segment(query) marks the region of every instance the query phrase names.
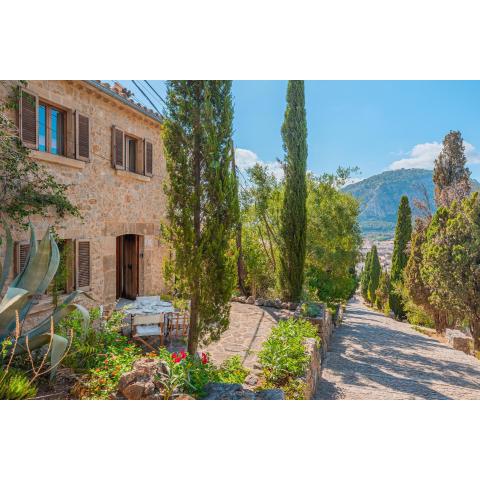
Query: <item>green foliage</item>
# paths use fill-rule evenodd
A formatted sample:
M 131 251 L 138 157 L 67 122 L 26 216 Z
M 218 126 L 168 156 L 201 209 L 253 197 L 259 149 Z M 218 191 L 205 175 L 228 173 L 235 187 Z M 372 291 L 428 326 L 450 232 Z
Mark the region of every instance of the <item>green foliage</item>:
M 320 341 L 316 327 L 306 320 L 292 318 L 285 321 L 281 321 L 277 326 L 273 328 L 271 334 L 264 343 L 258 356 L 265 378 L 265 388 L 280 388 L 284 389 L 287 398 L 304 398 L 304 386 L 299 378 L 305 374 L 310 359 L 306 351 L 304 343 L 307 338 L 315 338 L 319 344 Z
M 304 88 L 304 81 L 288 81 L 287 96 L 287 104 L 282 131 L 282 136 L 285 155 L 284 165 L 285 181 L 285 188 L 281 213 L 280 242 L 280 263 L 279 282 L 283 299 L 289 301 L 299 301 L 302 293 L 306 250 L 307 212 L 306 204 L 307 196 L 306 168 L 307 156 L 307 131 Z
M 398 211 L 394 242 L 394 247 L 392 255 L 391 282 L 399 288 L 403 277 L 403 271 L 407 263 L 408 257 L 407 246 L 412 234 L 411 211 L 407 195 L 402 197 L 399 206 Z M 396 317 L 403 318 L 405 314 L 402 304 L 401 297 L 397 294 L 395 289 L 392 289 L 390 295 L 390 306 Z
M 368 288 L 370 280 L 371 262 L 372 259 L 370 250 L 366 255 L 363 269 L 361 275 L 360 283 L 361 287 L 361 293 L 364 299 L 368 301 Z
M 0 178 L 2 178 L 2 188 L 0 192 L 0 218 L 10 223 L 21 225 L 26 228 L 30 217 L 34 215 L 39 215 L 43 217 L 50 216 L 52 208 L 60 220 L 67 215 L 80 216 L 79 210 L 70 201 L 67 196 L 68 186 L 58 182 L 53 175 L 49 174 L 47 169 L 29 157 L 31 151 L 23 145 L 18 135 L 17 129 L 11 118 L 13 114 L 12 110 L 17 107 L 19 88 L 14 87 L 10 98 L 5 102 L 0 102 Z
M 380 279 L 381 268 L 378 256 L 376 245 L 373 245 L 371 251 L 370 267 L 368 289 L 368 299 L 371 304 L 375 304 L 376 295 L 376 291 L 378 287 Z
M 163 137 L 169 182 L 164 186 L 167 197 L 167 222 L 164 226 L 164 233 L 174 252 L 169 271 L 177 280 L 176 287 L 182 295 L 191 298 L 189 352 L 194 353 L 199 340 L 216 340 L 229 325 L 229 302 L 236 282 L 236 260 L 235 231 L 238 219 L 238 204 L 236 196 L 236 179 L 232 166 L 233 161 L 232 130 L 233 109 L 230 81 L 168 81 L 167 86 L 167 107 Z
M 239 356 L 234 356 L 225 360 L 220 367 L 215 367 L 215 365 L 209 361 L 208 356 L 205 352 L 201 356 L 195 355 L 191 355 L 184 351 L 171 353 L 167 349 L 162 347 L 159 351 L 158 357 L 164 367 L 158 379 L 162 386 L 162 392 L 164 399 L 168 400 L 176 393 L 186 393 L 201 399 L 205 394 L 205 388 L 207 384 L 211 382 L 234 383 L 243 383 L 249 372 L 242 364 Z
M 19 400 L 33 398 L 37 395 L 37 388 L 33 385 L 25 372 L 10 368 L 7 372 L 0 367 L 0 400 Z
M 275 291 L 278 253 L 278 235 L 279 215 L 281 204 L 281 187 L 273 175 L 269 173 L 265 166 L 257 164 L 247 170 L 247 181 L 241 193 L 242 244 L 243 254 L 246 270 L 246 287 L 253 296 L 273 296 Z
M 310 302 L 306 302 L 301 305 L 300 311 L 302 316 L 307 317 L 313 318 L 317 317 L 321 315 L 322 311 L 321 307 L 317 304 Z
M 390 282 L 390 277 L 387 271 L 382 271 L 380 277 L 379 285 L 375 293 L 375 304 L 376 308 L 382 311 L 388 315 L 390 311 L 389 299 L 391 287 Z
M 95 327 L 94 323 L 98 323 L 100 312 L 99 308 L 92 308 L 90 312 L 90 322 L 87 329 L 84 328 L 84 319 L 77 312 L 73 312 L 60 323 L 59 330 L 62 334 L 67 331 L 73 330 L 74 334 L 72 345 L 62 363 L 78 372 L 87 374 L 84 386 L 83 398 L 103 399 L 109 398 L 116 390 L 121 375 L 131 370 L 134 361 L 141 357 L 142 352 L 140 348 L 130 342 L 128 338 L 121 334 L 121 329 L 124 313 L 120 311 L 114 311 L 108 319 L 104 320 L 102 324 Z
M 235 355 L 226 359 L 219 367 L 216 372 L 216 381 L 223 383 L 234 383 L 243 384 L 245 380 L 249 373 L 249 370 L 243 366 L 242 361 L 239 355 Z
M 465 155 L 465 148 L 463 143 L 463 139 L 459 131 L 451 131 L 444 137 L 442 150 L 435 160 L 433 175 L 433 179 L 435 186 L 435 200 L 437 207 L 449 207 L 453 201 L 460 201 L 469 195 L 471 190 L 470 177 L 470 172 L 466 165 L 467 159 Z
M 423 262 L 421 268 L 421 274 L 431 292 L 429 299 L 432 304 L 440 310 L 446 311 L 460 319 L 467 319 L 474 341 L 474 349 L 480 349 L 480 315 L 479 311 L 480 285 L 480 270 L 478 266 L 480 259 L 480 200 L 477 192 L 459 203 L 455 201 L 448 207 L 441 207 L 434 215 L 426 233 L 426 240 L 422 247 Z
M 362 241 L 358 224 L 358 202 L 350 195 L 342 192 L 339 188 L 346 180 L 350 174 L 350 170 L 340 168 L 335 175 L 323 175 L 322 177 L 308 176 L 308 190 L 307 209 L 308 213 L 307 236 L 307 250 L 305 280 L 305 286 L 310 298 L 331 304 L 348 300 L 355 290 L 357 283 L 355 272 L 355 266 L 357 262 Z

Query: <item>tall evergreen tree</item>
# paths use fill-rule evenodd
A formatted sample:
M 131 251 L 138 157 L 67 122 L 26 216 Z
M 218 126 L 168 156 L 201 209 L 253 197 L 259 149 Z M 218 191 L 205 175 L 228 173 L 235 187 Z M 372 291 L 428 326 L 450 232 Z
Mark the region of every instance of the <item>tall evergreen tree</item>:
M 448 206 L 455 200 L 460 201 L 470 194 L 471 189 L 470 178 L 470 172 L 466 165 L 465 146 L 464 148 L 463 139 L 459 131 L 451 131 L 444 137 L 442 150 L 436 159 L 433 174 L 433 179 L 435 186 L 435 200 L 437 207 Z
M 370 281 L 371 259 L 371 251 L 370 251 L 366 254 L 364 267 L 361 276 L 361 293 L 364 299 L 364 300 L 368 301 L 368 286 Z
M 306 173 L 307 151 L 307 131 L 304 86 L 304 81 L 289 81 L 287 91 L 287 105 L 281 132 L 285 154 L 284 168 L 285 178 L 285 190 L 281 215 L 280 240 L 280 268 L 279 281 L 283 298 L 288 301 L 297 301 L 301 298 L 304 276 L 304 269 L 306 246 L 306 237 L 307 215 L 306 204 L 307 194 Z
M 405 314 L 402 305 L 401 296 L 394 290 L 401 284 L 403 271 L 408 260 L 407 246 L 412 233 L 411 209 L 409 204 L 408 197 L 404 195 L 401 198 L 398 210 L 392 258 L 392 264 L 390 277 L 393 287 L 390 294 L 390 306 L 396 317 L 402 318 Z
M 164 143 L 169 181 L 165 188 L 167 196 L 167 224 L 164 229 L 174 251 L 170 272 L 175 274 L 178 289 L 190 299 L 190 326 L 188 342 L 188 352 L 195 355 L 199 340 L 208 341 L 218 339 L 229 323 L 229 303 L 235 284 L 235 228 L 237 224 L 238 204 L 235 197 L 236 179 L 232 166 L 234 153 L 231 144 L 233 111 L 230 81 L 168 81 L 167 86 L 167 106 L 164 127 Z
M 376 292 L 379 285 L 381 272 L 381 267 L 379 259 L 376 245 L 373 245 L 371 250 L 370 269 L 370 276 L 368 286 L 368 299 L 371 304 L 375 304 L 376 296 Z

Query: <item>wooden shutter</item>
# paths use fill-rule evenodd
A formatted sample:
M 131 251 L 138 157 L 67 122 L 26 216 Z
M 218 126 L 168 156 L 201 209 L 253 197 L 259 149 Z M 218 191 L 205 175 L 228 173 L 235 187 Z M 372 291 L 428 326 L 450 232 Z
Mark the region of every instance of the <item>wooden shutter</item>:
M 114 168 L 119 169 L 125 169 L 125 151 L 124 132 L 114 126 L 112 128 L 112 164 Z
M 19 108 L 18 112 L 19 116 L 19 127 L 20 137 L 25 145 L 29 148 L 38 149 L 38 96 L 23 89 L 20 91 Z
M 14 259 L 14 271 L 15 277 L 22 272 L 25 266 L 28 259 L 30 246 L 28 242 L 18 242 L 15 244 Z
M 144 140 L 144 174 L 148 176 L 152 176 L 153 174 L 153 147 L 152 143 L 146 140 Z
M 77 240 L 76 245 L 76 288 L 84 290 L 90 288 L 91 274 L 91 255 L 90 242 L 85 240 Z
M 76 146 L 75 150 L 77 159 L 86 161 L 90 161 L 90 118 L 76 111 L 75 114 L 75 130 Z

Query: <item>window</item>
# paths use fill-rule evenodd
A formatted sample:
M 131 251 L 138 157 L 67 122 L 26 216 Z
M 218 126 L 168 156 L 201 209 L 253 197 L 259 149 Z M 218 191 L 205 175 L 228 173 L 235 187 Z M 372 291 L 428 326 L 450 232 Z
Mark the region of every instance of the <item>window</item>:
M 126 148 L 125 146 L 126 157 L 126 161 L 127 169 L 131 172 L 137 172 L 137 140 L 127 136 L 125 136 Z
M 58 155 L 65 155 L 65 135 L 66 113 L 55 107 L 40 102 L 38 113 L 38 122 L 39 126 L 38 130 L 39 134 L 38 143 L 38 150 L 43 151 Z

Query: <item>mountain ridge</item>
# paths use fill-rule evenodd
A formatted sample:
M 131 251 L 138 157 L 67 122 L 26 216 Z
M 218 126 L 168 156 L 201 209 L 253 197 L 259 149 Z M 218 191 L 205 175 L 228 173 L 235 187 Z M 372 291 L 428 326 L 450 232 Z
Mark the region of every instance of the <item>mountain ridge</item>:
M 414 168 L 408 169 L 388 170 L 344 187 L 343 191 L 352 194 L 360 203 L 359 223 L 364 236 L 379 240 L 392 238 L 394 234 L 398 205 L 402 195 L 407 195 L 412 209 L 412 216 L 420 214 L 414 206 L 414 199 L 423 200 L 422 184 L 426 191 L 431 210 L 435 211 L 434 192 L 434 186 L 432 176 L 433 170 Z M 472 179 L 472 188 L 480 191 L 480 185 L 477 181 Z

